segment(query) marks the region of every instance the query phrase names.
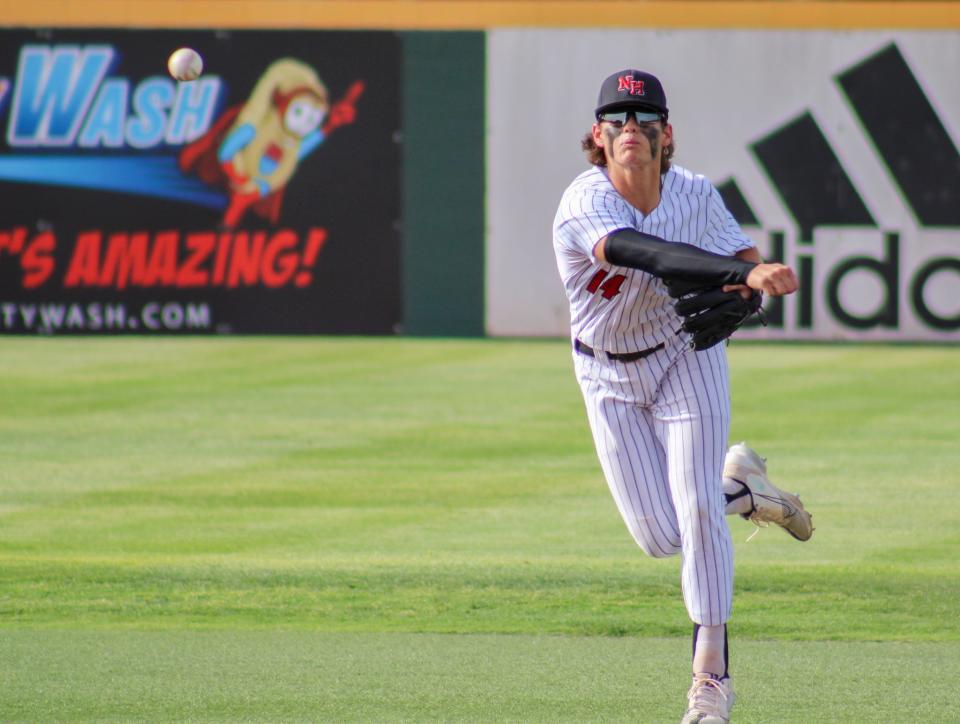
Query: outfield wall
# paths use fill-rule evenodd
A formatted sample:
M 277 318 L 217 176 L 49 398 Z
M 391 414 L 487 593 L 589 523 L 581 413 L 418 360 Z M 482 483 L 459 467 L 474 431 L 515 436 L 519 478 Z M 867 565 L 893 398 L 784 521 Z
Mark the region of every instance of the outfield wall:
M 563 190 L 586 166 L 578 142 L 590 125 L 599 81 L 614 70 L 631 67 L 651 70 L 664 82 L 678 149 L 675 162 L 710 177 L 766 258 L 785 261 L 798 270 L 802 287 L 796 295 L 768 302 L 770 326 L 742 332 L 739 337 L 813 339 L 960 340 L 960 83 L 960 36 L 956 31 L 866 32 L 712 30 L 504 30 L 489 32 L 487 330 L 494 335 L 561 335 L 568 332 L 568 314 L 550 243 L 550 226 Z
M 696 0 L 562 2 L 479 0 L 273 0 L 124 1 L 40 0 L 0 9 L 0 26 L 32 28 L 39 45 L 53 37 L 47 28 L 223 28 L 206 33 L 222 41 L 232 29 L 282 29 L 316 33 L 317 68 L 341 94 L 367 55 L 361 40 L 335 57 L 323 52 L 330 29 L 395 32 L 401 59 L 366 74 L 391 79 L 397 100 L 367 92 L 357 107 L 357 123 L 324 144 L 322 166 L 310 158 L 290 183 L 285 208 L 301 212 L 295 260 L 308 272 L 310 231 L 342 213 L 361 219 L 371 231 L 353 230 L 355 252 L 372 254 L 381 277 L 367 275 L 362 258 L 342 255 L 313 299 L 290 287 L 286 301 L 271 290 L 269 299 L 305 321 L 274 331 L 549 336 L 567 335 L 567 311 L 550 250 L 550 224 L 562 188 L 585 166 L 576 144 L 589 124 L 598 81 L 617 67 L 646 66 L 666 83 L 679 149 L 678 162 L 711 177 L 765 255 L 795 264 L 803 281 L 800 294 L 768 306 L 771 325 L 742 336 L 800 339 L 957 340 L 960 336 L 960 262 L 958 252 L 960 89 L 950 76 L 958 61 L 960 2 L 704 2 Z M 7 195 L 0 249 L 0 282 L 7 293 L 26 271 L 12 267 L 19 229 L 32 241 L 52 222 L 48 214 L 18 219 L 25 206 Z M 261 293 L 248 290 L 237 319 L 266 318 L 262 328 L 211 324 L 201 331 L 271 331 Z M 351 146 L 363 137 L 387 140 L 399 155 L 350 164 Z M 395 174 L 398 189 L 390 202 L 366 205 L 361 190 L 351 196 L 344 189 L 376 187 Z M 227 55 L 210 71 L 225 79 L 234 103 L 246 89 Z M 0 120 L 8 125 L 11 94 L 0 100 Z M 381 110 L 384 105 L 400 104 L 396 124 Z M 171 47 L 187 36 L 185 31 L 168 31 Z M 309 313 L 318 307 L 328 314 L 319 326 Z M 334 246 L 324 243 L 321 261 L 328 263 Z M 0 75 L 13 81 L 15 60 Z M 326 237 L 347 246 L 344 233 Z M 348 321 L 360 309 L 362 324 Z M 885 83 L 898 89 L 888 100 Z

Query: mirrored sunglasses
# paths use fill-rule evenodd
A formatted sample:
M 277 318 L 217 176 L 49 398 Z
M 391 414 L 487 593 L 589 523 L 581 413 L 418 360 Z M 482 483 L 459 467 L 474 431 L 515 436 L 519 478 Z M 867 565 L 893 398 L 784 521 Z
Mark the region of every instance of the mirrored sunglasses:
M 644 110 L 632 109 L 627 109 L 623 110 L 611 111 L 599 113 L 597 119 L 601 122 L 609 122 L 616 127 L 622 127 L 632 115 L 638 124 L 648 122 L 658 121 L 661 120 L 661 114 L 657 112 Z

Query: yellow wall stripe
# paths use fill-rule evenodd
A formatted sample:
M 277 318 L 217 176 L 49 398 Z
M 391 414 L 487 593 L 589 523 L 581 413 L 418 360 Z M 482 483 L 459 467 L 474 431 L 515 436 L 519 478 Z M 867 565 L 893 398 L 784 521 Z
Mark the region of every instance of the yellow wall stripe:
M 481 29 L 499 27 L 618 27 L 825 29 L 960 29 L 960 3 L 952 0 L 881 1 L 867 0 L 732 0 L 725 2 L 705 0 L 200 0 L 4 0 L 0 16 L 0 26 L 89 27 L 411 29 Z

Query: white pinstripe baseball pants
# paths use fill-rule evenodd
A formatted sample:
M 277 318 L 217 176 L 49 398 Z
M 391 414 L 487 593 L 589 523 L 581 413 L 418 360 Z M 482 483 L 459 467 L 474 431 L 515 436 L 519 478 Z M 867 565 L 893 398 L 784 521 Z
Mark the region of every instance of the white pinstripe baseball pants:
M 722 472 L 729 430 L 730 410 L 726 349 L 722 344 L 698 353 L 688 349 L 680 338 L 667 343 L 667 347 L 637 362 L 602 361 L 574 352 L 576 374 L 582 390 L 598 457 L 619 511 L 635 541 L 649 556 L 662 557 L 682 553 L 682 595 L 691 620 L 702 625 L 718 625 L 727 622 L 732 609 L 733 547 L 725 517 Z

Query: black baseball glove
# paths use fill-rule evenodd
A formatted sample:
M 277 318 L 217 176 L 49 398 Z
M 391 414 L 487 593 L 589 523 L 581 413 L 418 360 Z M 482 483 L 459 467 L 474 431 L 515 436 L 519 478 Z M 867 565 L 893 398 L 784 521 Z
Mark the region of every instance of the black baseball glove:
M 762 310 L 762 293 L 753 289 L 750 298 L 744 299 L 738 291 L 723 292 L 721 286 L 705 287 L 701 284 L 678 280 L 665 280 L 668 291 L 673 298 L 677 299 L 674 305 L 675 310 L 683 319 L 682 329 L 691 335 L 690 347 L 698 351 L 707 349 L 727 339 L 748 319 L 754 314 L 758 314 L 761 322 L 766 326 L 766 319 Z

